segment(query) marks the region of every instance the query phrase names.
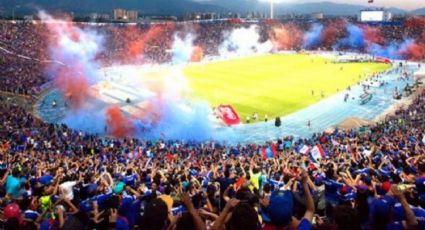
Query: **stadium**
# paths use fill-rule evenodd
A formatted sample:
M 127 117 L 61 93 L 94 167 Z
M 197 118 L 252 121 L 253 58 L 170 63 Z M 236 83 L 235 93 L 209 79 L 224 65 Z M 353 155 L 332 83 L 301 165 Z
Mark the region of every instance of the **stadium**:
M 121 9 L 128 3 L 95 2 L 93 10 L 89 5 L 73 6 L 39 3 L 0 3 L 0 54 L 1 66 L 0 83 L 0 229 L 308 229 L 425 229 L 425 125 L 424 121 L 425 105 L 425 17 L 417 15 L 420 9 L 397 15 L 392 6 L 376 7 L 373 1 L 346 7 L 357 16 L 337 15 L 343 4 L 331 3 L 329 16 L 316 12 L 297 15 L 283 13 L 287 9 L 305 10 L 301 6 L 283 2 L 256 2 L 252 7 L 265 13 L 249 13 L 245 16 L 232 13 L 197 13 L 193 9 L 235 9 L 217 0 L 199 1 L 185 0 L 186 4 L 172 6 L 185 12 L 184 16 L 157 16 L 166 3 L 152 3 L 153 11 Z M 113 20 L 101 10 L 113 7 Z

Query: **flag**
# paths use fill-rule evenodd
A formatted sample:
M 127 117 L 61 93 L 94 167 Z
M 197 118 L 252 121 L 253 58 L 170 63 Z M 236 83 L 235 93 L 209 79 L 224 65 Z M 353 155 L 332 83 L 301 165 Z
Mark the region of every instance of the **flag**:
M 238 191 L 245 182 L 245 178 L 242 177 L 240 178 L 239 179 L 235 184 L 235 188 L 234 186 L 236 192 L 237 191 Z
M 229 126 L 234 125 L 236 125 L 240 123 L 240 119 L 235 109 L 230 105 L 221 105 L 217 107 L 218 114 L 219 116 L 225 124 Z
M 311 149 L 310 154 L 312 159 L 316 161 L 318 161 L 320 159 L 325 158 L 325 153 L 323 149 L 320 144 L 317 144 Z
M 265 160 L 267 159 L 267 153 L 265 148 L 263 146 L 260 150 L 262 155 L 262 159 Z
M 273 158 L 274 155 L 272 150 L 270 146 L 268 148 L 267 146 L 266 152 L 267 154 L 267 158 Z
M 172 161 L 173 157 L 173 155 L 169 152 L 167 155 L 167 159 L 170 163 Z
M 332 139 L 332 141 L 331 139 L 332 145 L 337 146 L 341 145 L 338 143 L 340 142 L 335 141 L 337 140 Z
M 304 155 L 309 154 L 307 153 L 311 150 L 310 149 L 308 146 L 304 145 L 303 146 L 300 150 L 299 148 L 299 153 L 304 154 Z
M 272 148 L 273 157 L 277 157 L 278 153 L 277 149 L 277 145 L 275 143 L 274 145 L 273 143 Z

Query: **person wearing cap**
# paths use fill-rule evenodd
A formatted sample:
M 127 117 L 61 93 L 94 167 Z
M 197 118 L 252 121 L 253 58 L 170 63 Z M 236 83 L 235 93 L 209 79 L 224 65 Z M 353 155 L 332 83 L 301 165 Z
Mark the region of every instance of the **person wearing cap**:
M 392 229 L 414 229 L 418 226 L 418 222 L 411 208 L 408 203 L 403 191 L 396 185 L 392 185 L 390 190 L 388 194 L 392 196 L 385 196 L 376 199 L 371 203 L 369 213 L 370 211 L 370 230 L 378 230 L 385 229 L 383 230 Z M 401 221 L 396 221 L 392 220 L 391 211 L 396 202 L 395 197 L 400 203 L 402 207 L 405 214 L 405 219 Z
M 356 194 L 353 188 L 349 186 L 345 185 L 344 186 L 340 188 L 337 192 L 339 200 L 339 204 L 344 204 L 354 206 L 354 201 L 356 198 Z
M 18 220 L 18 223 L 22 222 L 21 214 L 20 213 L 20 209 L 17 203 L 11 203 L 4 208 L 3 213 L 3 218 L 7 220 L 14 219 Z
M 288 228 L 295 228 L 300 230 L 311 229 L 313 217 L 315 210 L 314 202 L 310 190 L 308 183 L 308 176 L 305 170 L 302 170 L 300 176 L 301 184 L 304 194 L 306 210 L 301 220 L 299 220 L 293 216 L 294 214 L 294 199 L 292 193 L 289 191 L 279 190 L 273 192 L 270 198 L 269 204 L 267 208 L 268 216 L 270 219 L 270 223 L 266 223 L 266 225 L 262 230 L 279 230 Z

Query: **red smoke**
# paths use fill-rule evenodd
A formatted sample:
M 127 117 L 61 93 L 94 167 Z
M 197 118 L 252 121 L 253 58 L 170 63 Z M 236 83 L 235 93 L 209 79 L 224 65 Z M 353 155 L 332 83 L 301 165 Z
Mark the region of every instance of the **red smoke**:
M 120 138 L 131 136 L 135 132 L 135 128 L 132 122 L 132 120 L 124 115 L 118 106 L 114 105 L 111 106 L 107 108 L 106 114 L 108 127 L 108 134 L 109 134 L 115 137 Z
M 337 19 L 332 21 L 323 29 L 321 33 L 321 37 L 322 45 L 329 48 L 333 46 L 340 38 L 343 31 L 346 26 L 346 21 L 342 19 Z
M 166 39 L 169 35 L 166 33 L 175 27 L 173 24 L 161 24 L 157 25 L 154 25 L 147 30 L 143 30 L 135 26 L 125 29 L 124 33 L 118 31 L 118 33 L 122 33 L 121 37 L 117 40 L 125 42 L 125 47 L 123 51 L 123 56 L 130 61 L 140 58 L 144 54 L 149 50 L 158 49 L 161 47 L 168 46 L 167 41 L 170 39 Z
M 140 109 L 135 115 L 134 113 L 134 118 L 143 122 L 144 123 L 150 123 L 151 125 L 155 125 L 159 122 L 161 117 L 160 113 L 160 109 L 163 105 L 163 101 L 159 100 L 161 99 L 154 98 L 147 101 L 145 101 L 140 104 L 137 105 Z
M 425 19 L 424 17 L 420 17 L 416 16 L 417 17 L 412 17 L 406 20 L 405 23 L 405 27 L 411 28 L 414 27 L 425 27 Z
M 414 35 L 419 34 L 419 37 L 416 37 L 417 40 L 423 43 L 425 43 L 425 17 L 421 17 L 415 16 L 416 17 L 412 17 L 406 20 L 404 26 L 410 29 L 411 34 Z M 418 33 L 421 31 L 422 31 L 420 34 Z
M 46 16 L 45 20 L 48 20 L 47 27 L 50 31 L 47 35 L 47 41 L 49 42 L 51 50 L 56 53 L 55 57 L 60 61 L 66 60 L 64 64 L 52 63 L 48 65 L 54 76 L 54 85 L 63 92 L 64 96 L 70 104 L 71 107 L 78 109 L 83 105 L 89 95 L 90 86 L 88 81 L 89 77 L 84 74 L 84 63 L 76 57 L 66 58 L 66 54 L 62 52 L 63 44 L 60 44 L 61 40 L 66 37 L 76 43 L 84 43 L 86 38 L 83 32 L 82 34 L 80 30 L 72 21 L 63 21 L 52 18 L 50 16 Z
M 82 71 L 78 70 L 83 68 L 80 64 L 79 66 L 75 65 L 72 70 L 67 67 L 61 66 L 55 73 L 56 75 L 54 79 L 54 85 L 62 91 L 64 96 L 73 108 L 80 108 L 84 103 L 89 95 L 89 91 L 90 87 L 87 77 L 82 74 Z
M 364 35 L 364 40 L 365 38 L 366 42 L 370 44 L 373 43 L 381 45 L 385 44 L 385 40 L 381 32 L 378 28 L 368 26 L 364 26 L 362 27 Z
M 286 24 L 284 25 L 276 26 L 272 28 L 269 32 L 269 37 L 270 37 L 274 47 L 274 49 L 278 51 L 283 50 L 291 50 L 295 49 L 300 46 L 301 46 L 303 39 L 303 34 L 301 30 L 295 25 L 291 24 Z
M 405 50 L 401 51 L 402 54 L 405 58 L 416 61 L 421 60 L 425 58 L 425 44 L 413 43 L 412 44 L 408 46 Z
M 324 28 L 321 34 L 321 38 L 323 46 L 327 47 L 331 47 L 337 41 L 340 31 L 338 28 L 331 26 L 329 26 Z
M 199 62 L 203 59 L 204 55 L 204 51 L 202 47 L 198 46 L 194 46 L 191 57 L 191 61 L 194 62 Z

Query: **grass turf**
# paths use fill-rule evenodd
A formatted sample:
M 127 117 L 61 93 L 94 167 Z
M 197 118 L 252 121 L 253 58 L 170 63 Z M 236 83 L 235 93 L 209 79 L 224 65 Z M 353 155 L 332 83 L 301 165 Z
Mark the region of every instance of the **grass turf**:
M 188 79 L 193 91 L 193 96 L 207 100 L 212 107 L 221 104 L 230 104 L 235 108 L 243 122 L 255 112 L 259 115 L 259 120 L 264 120 L 264 115 L 268 114 L 269 120 L 277 116 L 282 116 L 294 112 L 321 100 L 321 90 L 327 97 L 337 93 L 337 89 L 343 90 L 363 79 L 367 78 L 367 74 L 383 71 L 391 67 L 387 64 L 375 63 L 331 63 L 331 59 L 303 54 L 275 54 L 200 64 L 193 64 L 184 68 L 184 72 Z

